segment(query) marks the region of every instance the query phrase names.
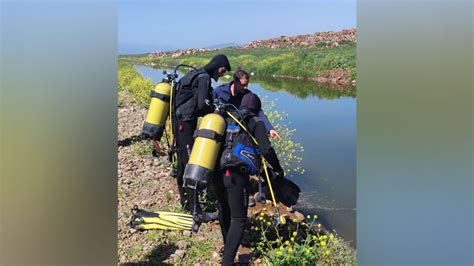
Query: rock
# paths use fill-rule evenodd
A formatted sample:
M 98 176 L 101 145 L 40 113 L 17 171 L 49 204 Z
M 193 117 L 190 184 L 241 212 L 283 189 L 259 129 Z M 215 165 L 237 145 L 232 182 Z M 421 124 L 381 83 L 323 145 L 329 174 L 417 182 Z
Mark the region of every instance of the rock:
M 291 214 L 290 217 L 292 219 L 294 219 L 298 221 L 299 222 L 304 221 L 305 218 L 303 214 L 298 212 L 295 212 Z
M 186 252 L 183 250 L 178 249 L 178 251 L 177 249 L 174 253 L 175 257 L 182 258 L 185 256 Z
M 187 242 L 185 240 L 181 240 L 176 243 L 176 244 L 180 250 L 185 250 L 187 246 Z

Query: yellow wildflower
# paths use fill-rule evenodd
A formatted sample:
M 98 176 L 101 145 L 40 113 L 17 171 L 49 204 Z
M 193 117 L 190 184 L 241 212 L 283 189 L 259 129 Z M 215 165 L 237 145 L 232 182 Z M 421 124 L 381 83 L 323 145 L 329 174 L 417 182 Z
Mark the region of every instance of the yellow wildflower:
M 290 247 L 288 250 L 289 253 L 292 253 L 293 251 L 294 250 Z
M 322 246 L 326 246 L 326 241 L 321 241 L 320 244 Z
M 331 241 L 334 237 L 334 236 L 331 232 L 330 237 Z
M 297 236 L 297 232 L 295 230 L 295 233 L 294 231 L 292 235 L 295 237 Z
M 290 239 L 293 243 L 294 241 L 294 237 L 291 237 Z

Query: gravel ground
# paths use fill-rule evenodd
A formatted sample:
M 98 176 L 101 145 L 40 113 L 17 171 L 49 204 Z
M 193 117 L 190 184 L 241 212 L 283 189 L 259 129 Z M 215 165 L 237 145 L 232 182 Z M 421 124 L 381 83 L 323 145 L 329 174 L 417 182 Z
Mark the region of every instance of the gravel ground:
M 220 258 L 219 251 L 223 248 L 220 230 L 217 222 L 202 225 L 198 233 L 192 235 L 190 231 L 169 232 L 159 230 L 137 231 L 127 226 L 131 215 L 131 208 L 136 205 L 143 209 L 152 210 L 179 211 L 179 195 L 175 179 L 169 175 L 170 167 L 166 156 L 156 158 L 151 155 L 151 143 L 144 141 L 133 141 L 133 136 L 137 136 L 141 131 L 146 110 L 134 104 L 129 96 L 123 92 L 119 92 L 120 102 L 118 112 L 118 237 L 118 264 L 124 265 L 189 264 L 190 257 L 194 265 L 219 264 Z M 269 201 L 265 204 L 258 204 L 254 207 L 249 209 L 249 213 L 255 213 L 265 209 L 271 215 L 273 210 Z M 288 215 L 292 219 L 304 219 L 300 213 L 288 213 L 287 208 L 281 207 L 280 212 Z M 207 245 L 211 245 L 209 254 L 199 254 L 199 245 Z M 245 247 L 240 247 L 238 254 L 248 258 L 249 248 Z
M 151 143 L 144 141 L 129 141 L 130 137 L 138 135 L 141 131 L 146 110 L 135 105 L 126 94 L 120 92 L 121 103 L 118 110 L 118 157 L 118 263 L 124 265 L 184 264 L 179 261 L 184 257 L 190 245 L 186 240 L 180 240 L 175 243 L 167 243 L 167 239 L 190 238 L 191 231 L 171 232 L 153 230 L 141 232 L 128 227 L 128 222 L 131 215 L 131 208 L 136 205 L 143 209 L 152 210 L 166 210 L 179 211 L 179 195 L 175 179 L 169 175 L 170 167 L 166 156 L 156 158 L 151 155 Z M 195 265 L 207 263 L 216 264 L 221 260 L 218 251 L 223 247 L 218 222 L 202 225 L 199 232 L 192 235 L 198 241 L 212 238 L 213 250 L 210 255 L 211 262 L 197 257 Z

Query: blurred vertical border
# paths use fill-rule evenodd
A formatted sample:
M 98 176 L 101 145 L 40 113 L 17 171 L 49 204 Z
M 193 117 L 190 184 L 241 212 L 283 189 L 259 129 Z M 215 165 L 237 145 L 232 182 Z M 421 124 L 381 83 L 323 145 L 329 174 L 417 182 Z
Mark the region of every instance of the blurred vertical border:
M 464 0 L 446 1 L 380 1 L 358 0 L 357 27 L 358 31 L 357 64 L 358 81 L 357 136 L 357 209 L 358 264 L 363 265 L 473 265 L 473 156 L 473 105 L 473 2 Z
M 43 1 L 1 0 L 1 187 L 1 227 L 0 265 L 117 265 L 117 173 L 116 137 L 117 125 L 117 14 L 115 1 Z

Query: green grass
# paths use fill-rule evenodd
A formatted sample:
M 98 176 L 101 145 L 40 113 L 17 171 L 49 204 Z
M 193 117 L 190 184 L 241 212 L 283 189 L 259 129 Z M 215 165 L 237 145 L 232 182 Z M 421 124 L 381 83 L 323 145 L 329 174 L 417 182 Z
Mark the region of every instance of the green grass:
M 151 141 L 149 140 L 145 140 L 147 141 L 132 141 L 137 145 L 132 146 L 133 148 L 134 153 L 140 156 L 152 156 L 152 152 L 154 148 L 154 147 Z
M 125 62 L 119 61 L 118 76 L 118 92 L 124 91 L 128 92 L 132 97 L 134 102 L 143 107 L 147 107 L 149 103 L 149 95 L 150 91 L 154 88 L 154 84 L 152 80 L 144 78 L 131 64 Z M 118 105 L 123 105 L 123 99 L 119 98 Z
M 351 76 L 355 78 L 356 62 L 356 44 L 348 42 L 344 42 L 338 47 L 326 47 L 304 48 L 299 49 L 293 48 L 281 48 L 277 49 L 263 48 L 244 50 L 237 48 L 227 48 L 216 51 L 209 51 L 173 58 L 153 58 L 146 56 L 120 56 L 121 60 L 138 64 L 153 63 L 160 67 L 173 67 L 180 63 L 188 64 L 197 67 L 201 67 L 205 65 L 214 54 L 221 53 L 227 55 L 234 70 L 241 65 L 246 71 L 253 72 L 257 76 L 287 75 L 287 76 L 308 78 L 318 76 L 329 70 L 336 69 L 345 69 L 351 71 Z

